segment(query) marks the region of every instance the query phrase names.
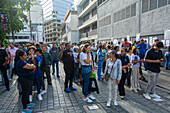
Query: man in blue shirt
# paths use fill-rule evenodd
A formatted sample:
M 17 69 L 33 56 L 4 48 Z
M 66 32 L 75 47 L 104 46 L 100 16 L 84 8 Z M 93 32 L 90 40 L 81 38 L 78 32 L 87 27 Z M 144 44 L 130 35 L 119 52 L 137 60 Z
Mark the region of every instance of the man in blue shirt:
M 139 54 L 140 60 L 144 59 L 146 51 L 146 49 L 147 45 L 145 44 L 143 38 L 142 40 L 141 38 L 140 43 L 139 42 L 136 46 L 136 48 L 139 48 Z M 146 81 L 144 77 L 143 78 L 142 68 L 141 70 L 142 63 L 141 61 L 140 64 L 139 72 L 141 76 L 141 80 L 142 78 L 145 82 Z M 142 62 L 145 64 L 144 65 L 145 71 L 146 69 L 146 62 Z

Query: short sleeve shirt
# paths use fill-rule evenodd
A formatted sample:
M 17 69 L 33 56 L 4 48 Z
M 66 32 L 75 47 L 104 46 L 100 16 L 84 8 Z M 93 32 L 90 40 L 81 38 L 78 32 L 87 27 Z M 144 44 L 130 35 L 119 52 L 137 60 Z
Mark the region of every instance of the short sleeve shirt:
M 122 66 L 127 65 L 129 63 L 130 63 L 128 56 L 124 55 L 125 56 L 121 56 L 120 59 L 122 63 Z M 128 72 L 128 68 L 126 68 L 126 72 Z
M 131 60 L 137 61 L 141 60 L 140 59 L 139 55 L 135 55 L 133 54 L 131 58 Z M 132 63 L 132 66 L 135 67 L 139 67 L 141 65 L 139 63 L 135 64 Z
M 146 49 L 147 45 L 144 43 L 142 44 L 140 43 L 135 46 L 138 47 L 139 47 L 139 54 L 141 55 L 145 55 L 146 51 Z
M 160 50 L 157 52 L 155 52 L 153 48 L 149 50 L 148 50 L 145 56 L 145 59 L 154 60 L 159 60 L 163 58 L 162 51 Z M 161 69 L 160 71 L 160 63 L 148 63 L 147 61 L 147 70 L 149 70 L 156 73 L 160 73 Z
M 83 53 L 83 51 L 80 55 L 80 61 L 82 65 L 87 65 L 85 66 L 92 65 L 91 62 L 88 64 L 84 62 L 85 58 L 86 60 L 88 55 L 87 53 Z M 90 60 L 92 58 L 90 53 Z
M 73 66 L 74 64 L 74 59 L 73 52 L 69 50 L 64 50 L 63 53 L 62 62 L 63 60 L 64 66 Z

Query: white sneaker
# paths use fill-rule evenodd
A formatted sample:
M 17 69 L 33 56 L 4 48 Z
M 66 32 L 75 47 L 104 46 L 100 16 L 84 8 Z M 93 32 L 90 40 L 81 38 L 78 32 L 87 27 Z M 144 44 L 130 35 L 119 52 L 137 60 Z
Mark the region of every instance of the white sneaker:
M 112 106 L 111 105 L 111 101 L 109 100 L 106 105 L 108 107 Z
M 95 100 L 95 97 L 92 95 L 91 95 L 88 97 L 92 100 Z
M 124 96 L 120 96 L 121 99 L 124 99 Z
M 117 101 L 114 101 L 114 105 L 117 106 L 118 106 L 118 105 Z
M 42 95 L 48 92 L 45 90 L 44 89 L 41 93 Z
M 87 98 L 83 100 L 88 103 L 92 103 L 93 101 L 87 97 Z
M 154 94 L 150 94 L 150 96 L 154 98 L 159 98 L 157 99 L 162 98 L 160 96 L 155 93 Z
M 145 97 L 145 98 L 150 100 L 151 98 L 148 93 L 142 95 Z
M 42 96 L 40 95 L 42 94 L 38 94 L 38 97 L 39 101 L 43 100 Z
M 138 91 L 136 89 L 132 90 L 136 93 L 138 93 Z
M 31 104 L 32 101 L 32 95 L 29 95 L 29 100 Z

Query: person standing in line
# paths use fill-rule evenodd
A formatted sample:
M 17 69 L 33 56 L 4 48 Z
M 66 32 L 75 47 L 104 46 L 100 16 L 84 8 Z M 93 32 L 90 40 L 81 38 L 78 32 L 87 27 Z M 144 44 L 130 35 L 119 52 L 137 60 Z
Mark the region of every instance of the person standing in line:
M 106 53 L 107 55 L 106 46 L 107 48 L 106 43 L 103 44 L 103 48 L 102 52 L 104 55 L 104 61 L 102 67 L 102 72 L 104 73 L 105 72 L 106 60 Z
M 96 66 L 95 60 L 97 52 L 97 47 L 96 47 L 94 42 L 93 41 L 92 46 L 91 48 L 93 57 L 94 64 L 95 68 Z
M 59 56 L 59 50 L 60 49 L 56 48 L 56 44 L 53 44 L 52 49 L 50 49 L 49 53 L 51 54 L 52 60 L 52 67 L 53 71 L 52 75 L 54 75 L 55 71 L 55 63 L 56 65 L 57 74 L 56 74 L 58 78 L 60 77 L 59 74 L 59 59 L 60 61 Z
M 66 75 L 65 80 L 65 87 L 64 91 L 68 93 L 72 91 L 70 90 L 75 90 L 77 89 L 73 87 L 73 83 L 71 82 L 73 82 L 74 68 L 74 60 L 73 53 L 70 49 L 70 47 L 71 47 L 69 43 L 66 43 L 65 45 L 65 49 L 64 51 L 64 46 L 61 47 L 61 52 L 59 54 L 60 59 L 63 61 L 64 65 L 64 70 Z M 68 81 L 69 83 L 69 88 L 68 85 Z
M 124 47 L 123 49 L 122 47 L 121 52 L 120 59 L 122 63 L 122 76 L 120 82 L 119 86 L 118 84 L 119 94 L 121 99 L 124 99 L 125 94 L 125 90 L 124 86 L 126 79 L 128 76 L 128 67 L 130 66 L 130 62 L 128 56 L 126 56 L 125 51 Z
M 106 106 L 109 107 L 111 106 L 111 102 L 113 97 L 112 98 L 113 92 L 114 89 L 114 105 L 116 106 L 118 105 L 117 100 L 117 95 L 118 85 L 120 82 L 120 81 L 122 74 L 122 64 L 120 59 L 118 59 L 117 55 L 115 50 L 112 50 L 109 54 L 110 58 L 108 59 L 106 63 L 106 67 L 104 75 L 102 78 L 105 78 L 107 72 L 108 74 L 109 72 L 110 76 L 108 80 L 108 100 Z
M 7 72 L 6 65 L 8 55 L 5 49 L 0 48 L 0 70 L 2 74 L 5 81 L 5 85 L 7 90 L 9 91 L 10 90 L 9 85 L 9 81 L 7 76 Z
M 78 83 L 79 73 L 79 66 L 78 57 L 79 51 L 79 47 L 76 46 L 73 48 L 74 52 L 73 54 L 75 63 L 74 68 L 74 74 L 73 79 L 75 83 Z
M 137 48 L 136 47 L 133 51 L 133 54 L 131 59 L 132 65 L 132 69 L 131 84 L 131 89 L 136 93 L 137 93 L 139 89 L 140 92 L 141 89 L 139 83 L 139 70 L 140 64 L 139 63 L 144 61 L 142 60 L 144 59 L 140 60 L 139 53 L 138 54 L 139 49 Z
M 90 44 L 85 44 L 82 49 L 82 53 L 80 55 L 80 59 L 82 67 L 83 84 L 83 91 L 84 97 L 84 101 L 89 103 L 94 102 L 91 100 L 95 100 L 95 97 L 91 95 L 91 90 L 90 90 L 92 86 L 92 81 L 88 80 L 90 79 L 90 73 L 93 73 L 93 62 L 92 58 L 91 53 L 90 54 L 91 49 L 89 45 Z
M 146 48 L 146 52 L 149 48 L 150 49 L 151 46 L 150 45 L 147 41 L 148 40 L 145 40 Z
M 101 45 L 100 44 L 99 49 L 97 53 L 97 59 L 98 69 L 97 70 L 98 80 L 101 80 L 101 72 L 104 60 L 105 58 L 105 54 L 104 56 L 102 49 L 103 51 L 103 46 Z
M 124 43 L 122 43 L 122 47 L 125 48 L 125 52 L 127 53 L 128 49 L 131 47 L 131 43 L 128 42 L 126 37 L 124 40 Z
M 158 41 L 154 46 L 154 47 L 147 51 L 146 55 L 144 59 L 145 62 L 147 62 L 147 67 L 149 79 L 146 89 L 145 94 L 142 95 L 147 99 L 151 99 L 151 97 L 156 98 L 162 98 L 158 95 L 157 95 L 155 90 L 158 80 L 161 69 L 160 71 L 160 63 L 164 62 L 163 61 L 163 57 L 162 53 L 161 48 L 163 48 L 163 43 Z
M 52 59 L 51 56 L 47 51 L 47 47 L 43 46 L 42 49 L 43 53 L 42 53 L 44 57 L 45 61 L 45 67 L 43 71 L 42 69 L 42 75 L 44 78 L 44 73 L 46 73 L 48 85 L 52 85 L 51 81 L 50 68 L 52 63 Z
M 167 47 L 167 52 L 165 54 L 165 61 L 166 59 L 165 68 L 166 70 L 170 70 L 170 46 Z
M 29 93 L 30 93 L 34 78 L 33 69 L 36 69 L 36 66 L 32 64 L 28 64 L 30 63 L 25 59 L 27 59 L 27 55 L 26 52 L 22 51 L 20 51 L 19 50 L 18 55 L 20 59 L 20 60 L 17 61 L 16 65 L 16 69 L 18 77 L 18 81 L 20 84 L 22 88 L 22 100 L 23 108 L 22 112 L 25 113 L 30 113 L 33 111 L 27 108 L 32 107 L 36 106 L 35 105 L 34 103 L 29 103 Z
M 127 85 L 130 89 L 131 85 L 131 78 L 132 70 L 132 66 L 130 66 L 128 70 L 127 84 Z M 128 56 L 130 63 L 131 65 L 132 63 L 131 59 L 133 54 L 132 47 L 130 47 L 127 54 L 126 55 Z
M 109 55 L 112 50 L 111 51 L 111 46 L 109 44 L 107 47 L 106 59 L 109 59 L 111 57 Z
M 16 51 L 19 49 L 15 47 L 13 43 L 10 43 L 10 46 L 9 51 L 11 55 L 12 59 L 13 60 L 11 65 L 12 65 L 9 70 L 10 71 L 12 71 L 8 73 L 11 73 L 9 76 L 10 79 L 12 79 L 14 71 L 13 67 L 14 69 L 14 59 L 16 52 Z

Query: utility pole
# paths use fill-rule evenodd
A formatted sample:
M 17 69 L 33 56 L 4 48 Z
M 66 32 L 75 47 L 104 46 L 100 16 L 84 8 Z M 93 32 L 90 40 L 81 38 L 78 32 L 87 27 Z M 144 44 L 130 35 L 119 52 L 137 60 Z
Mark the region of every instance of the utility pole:
M 29 9 L 29 15 L 30 27 L 30 37 L 32 40 L 33 42 L 34 40 L 32 36 L 32 32 L 31 19 L 31 14 Z M 30 7 L 30 9 L 31 9 L 31 8 Z
M 11 26 L 10 25 L 12 33 L 12 38 L 14 42 L 14 34 L 13 27 L 12 14 L 11 3 L 9 1 L 10 5 L 10 11 L 9 12 L 10 16 Z

